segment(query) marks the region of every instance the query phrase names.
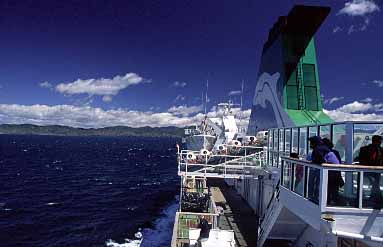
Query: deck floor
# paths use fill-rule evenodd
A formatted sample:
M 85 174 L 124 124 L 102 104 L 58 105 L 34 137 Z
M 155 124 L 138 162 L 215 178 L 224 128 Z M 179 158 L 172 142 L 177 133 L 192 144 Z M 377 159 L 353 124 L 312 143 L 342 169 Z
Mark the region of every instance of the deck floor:
M 257 244 L 257 218 L 253 210 L 243 198 L 231 187 L 226 184 L 223 179 L 218 179 L 208 178 L 208 186 L 210 187 L 213 198 L 217 206 L 222 206 L 224 209 L 224 215 L 220 216 L 219 223 L 220 229 L 227 230 L 233 230 L 238 247 L 255 247 Z

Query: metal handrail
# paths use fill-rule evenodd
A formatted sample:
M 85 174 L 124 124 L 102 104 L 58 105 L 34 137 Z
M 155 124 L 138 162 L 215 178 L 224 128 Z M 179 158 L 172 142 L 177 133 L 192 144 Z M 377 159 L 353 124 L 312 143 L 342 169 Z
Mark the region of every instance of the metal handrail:
M 310 161 L 287 157 L 282 156 L 281 159 L 283 160 L 287 160 L 297 164 L 301 164 L 307 166 L 317 168 L 322 168 L 328 170 L 348 171 L 352 171 L 371 170 L 377 172 L 383 172 L 383 166 L 374 166 L 350 164 L 331 164 L 327 163 L 317 164 L 313 163 Z
M 357 206 L 355 205 L 353 209 L 365 210 L 369 210 L 369 208 L 363 207 L 363 199 L 364 173 L 370 173 L 383 174 L 383 167 L 379 166 L 350 165 L 344 164 L 328 164 L 326 163 L 321 165 L 312 163 L 309 161 L 303 160 L 287 157 L 281 157 L 282 162 L 281 173 L 281 186 L 298 195 L 304 198 L 309 198 L 308 194 L 303 193 L 303 195 L 297 193 L 293 190 L 293 186 L 294 176 L 293 172 L 289 172 L 287 180 L 289 181 L 289 187 L 287 188 L 283 182 L 286 176 L 283 171 L 285 168 L 286 164 L 290 165 L 300 165 L 306 167 L 318 169 L 318 180 L 320 181 L 318 185 L 319 189 L 318 202 L 319 207 L 322 212 L 330 211 L 334 208 L 342 208 L 341 205 L 332 206 L 328 205 L 327 201 L 328 185 L 328 172 L 338 171 L 341 172 L 358 172 L 357 181 L 358 191 L 356 199 L 357 199 Z M 302 176 L 301 180 L 305 187 L 309 188 L 309 182 L 306 176 Z M 353 181 L 351 181 L 352 186 L 354 186 Z M 293 166 L 292 166 L 288 169 L 293 169 Z M 346 183 L 344 186 L 347 187 Z

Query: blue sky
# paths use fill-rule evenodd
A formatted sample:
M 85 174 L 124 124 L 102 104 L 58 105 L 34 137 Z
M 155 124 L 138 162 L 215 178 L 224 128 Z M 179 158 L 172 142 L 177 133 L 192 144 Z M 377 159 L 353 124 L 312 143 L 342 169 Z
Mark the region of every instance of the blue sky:
M 325 110 L 335 119 L 383 119 L 383 72 L 383 30 L 383 2 L 378 0 L 316 1 L 215 1 L 181 1 L 173 0 L 161 1 L 120 1 L 0 1 L 0 31 L 1 41 L 0 72 L 0 123 L 62 124 L 80 127 L 98 127 L 116 125 L 145 126 L 189 125 L 201 118 L 201 95 L 205 88 L 206 80 L 210 80 L 208 110 L 219 102 L 229 100 L 229 92 L 240 90 L 242 80 L 245 80 L 244 105 L 244 116 L 248 116 L 257 79 L 258 68 L 262 47 L 270 28 L 280 15 L 286 15 L 294 4 L 326 5 L 332 8 L 330 15 L 317 33 L 315 37 L 320 78 Z M 239 103 L 239 95 L 232 97 Z

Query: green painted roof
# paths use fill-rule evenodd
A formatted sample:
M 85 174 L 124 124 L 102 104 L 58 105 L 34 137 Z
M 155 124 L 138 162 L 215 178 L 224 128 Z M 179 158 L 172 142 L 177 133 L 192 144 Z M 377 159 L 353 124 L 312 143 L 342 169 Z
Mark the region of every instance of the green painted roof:
M 330 123 L 334 121 L 326 114 L 322 111 L 314 111 L 300 110 L 296 110 L 286 109 L 287 112 L 290 118 L 294 123 L 294 124 L 298 126 L 302 125 L 319 124 L 321 124 Z

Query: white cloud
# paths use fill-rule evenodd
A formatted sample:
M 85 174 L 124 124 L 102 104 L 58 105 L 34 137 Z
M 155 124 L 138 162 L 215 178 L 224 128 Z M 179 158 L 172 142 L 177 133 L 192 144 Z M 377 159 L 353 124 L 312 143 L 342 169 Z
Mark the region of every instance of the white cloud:
M 357 31 L 357 30 L 354 25 L 352 25 L 348 28 L 348 32 L 346 33 L 350 34 L 356 31 Z
M 349 113 L 336 110 L 328 110 L 324 109 L 324 112 L 328 115 L 335 121 L 383 121 L 383 115 L 381 114 L 371 113 L 367 114 L 363 113 Z
M 172 107 L 168 109 L 168 112 L 178 116 L 178 115 L 185 116 L 183 117 L 189 116 L 196 113 L 201 112 L 203 108 L 202 105 L 194 106 L 189 106 L 189 107 L 185 105 L 180 105 L 182 106 L 172 106 Z
M 364 21 L 364 24 L 360 27 L 360 31 L 362 31 L 366 30 L 370 22 L 370 19 L 366 17 Z
M 383 80 L 373 80 L 371 83 L 375 84 L 379 87 L 383 87 Z
M 360 17 L 364 20 L 363 21 L 362 23 L 355 23 L 351 25 L 347 28 L 347 34 L 351 34 L 355 32 L 360 32 L 365 31 L 370 23 L 371 15 L 375 12 L 379 12 L 380 8 L 374 1 L 370 0 L 353 0 L 345 3 L 345 6 L 336 14 L 339 15 L 345 15 L 353 17 Z M 337 26 L 337 27 L 333 29 L 333 33 L 335 33 L 341 31 L 342 29 L 341 27 Z
M 374 110 L 374 105 L 373 105 L 370 103 L 363 103 L 356 101 L 353 102 L 345 105 L 344 105 L 338 108 L 337 110 L 345 113 L 365 112 L 367 111 Z
M 241 91 L 239 90 L 235 91 L 230 91 L 228 95 L 231 96 L 240 95 L 241 93 Z
M 96 127 L 117 126 L 117 125 L 137 127 L 148 126 L 156 127 L 163 126 L 187 126 L 199 122 L 202 118 L 201 114 L 191 117 L 178 116 L 168 112 L 154 113 L 150 111 L 144 112 L 124 109 L 108 110 L 104 110 L 100 108 L 95 108 L 88 106 L 83 106 L 79 107 L 70 105 L 57 105 L 53 106 L 41 105 L 12 105 L 0 104 L 0 118 L 1 123 L 12 123 L 17 124 L 26 123 L 44 125 L 52 125 L 57 124 L 75 127 L 82 127 L 87 128 Z
M 361 100 L 361 102 L 370 103 L 373 101 L 372 98 L 367 97 L 367 98 Z
M 49 106 L 47 105 L 28 105 L 6 104 L 0 104 L 0 123 L 4 123 L 19 124 L 26 123 L 42 125 L 53 125 L 57 124 L 75 127 L 92 128 L 97 128 L 111 126 L 125 126 L 138 127 L 149 126 L 153 127 L 174 126 L 182 127 L 200 123 L 205 115 L 201 113 L 196 113 L 196 109 L 201 106 L 197 105 L 193 115 L 192 111 L 193 107 L 180 108 L 174 107 L 172 111 L 164 112 L 140 111 L 118 108 L 120 109 L 107 110 L 86 106 L 60 105 Z M 241 124 L 247 124 L 250 114 L 250 110 L 240 111 L 234 110 L 237 117 L 241 116 Z M 209 111 L 208 116 L 219 116 L 219 113 Z
M 108 95 L 104 95 L 102 98 L 103 101 L 106 102 L 111 102 L 112 100 L 112 96 Z
M 323 103 L 328 104 L 332 104 L 337 101 L 339 101 L 345 98 L 343 97 L 332 97 L 334 98 L 325 99 L 324 98 Z
M 380 11 L 380 8 L 374 1 L 370 0 L 351 0 L 353 1 L 346 2 L 344 8 L 343 8 L 338 12 L 338 16 L 343 14 L 351 16 L 365 16 L 366 14 L 370 14 L 374 12 Z
M 337 26 L 333 29 L 333 33 L 341 32 L 342 30 L 342 28 L 338 26 Z
M 350 120 L 357 121 L 383 121 L 383 115 L 378 113 L 383 112 L 383 103 L 375 104 L 371 104 L 372 98 L 367 98 L 363 100 L 366 103 L 356 101 L 349 103 L 338 108 L 337 109 L 329 110 L 324 109 L 324 112 L 330 116 L 330 117 L 336 121 L 352 121 Z
M 170 86 L 175 87 L 181 87 L 182 88 L 186 86 L 188 84 L 185 82 L 176 81 Z
M 359 24 L 351 25 L 348 29 L 347 33 L 350 34 L 354 32 L 358 32 L 359 31 L 361 32 L 366 30 L 370 22 L 370 19 L 366 17 L 365 16 L 364 21 L 362 24 Z
M 184 96 L 180 94 L 178 95 L 177 95 L 174 101 L 175 102 L 180 101 L 184 101 L 186 99 L 185 96 Z
M 95 95 L 112 96 L 118 94 L 120 90 L 122 90 L 132 85 L 135 85 L 140 83 L 147 82 L 141 77 L 135 73 L 128 73 L 123 76 L 118 75 L 110 79 L 108 78 L 88 79 L 84 80 L 82 79 L 78 79 L 75 81 L 67 83 L 62 83 L 58 84 L 55 88 L 58 92 L 65 94 L 82 94 Z
M 52 84 L 47 81 L 46 81 L 39 83 L 39 85 L 41 88 L 45 88 L 52 89 L 53 85 L 52 87 Z
M 382 120 L 383 116 L 377 113 L 383 112 L 383 103 L 375 104 L 371 104 L 371 98 L 367 98 L 363 100 L 364 102 L 355 101 L 351 103 L 346 104 L 336 109 L 332 110 L 323 110 L 332 118 L 337 121 L 339 120 L 343 121 L 350 120 Z

